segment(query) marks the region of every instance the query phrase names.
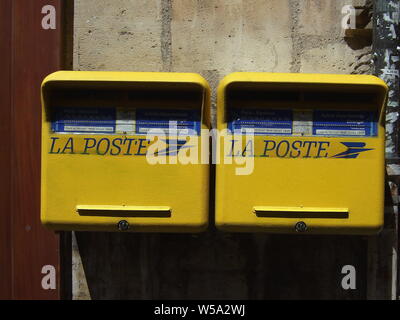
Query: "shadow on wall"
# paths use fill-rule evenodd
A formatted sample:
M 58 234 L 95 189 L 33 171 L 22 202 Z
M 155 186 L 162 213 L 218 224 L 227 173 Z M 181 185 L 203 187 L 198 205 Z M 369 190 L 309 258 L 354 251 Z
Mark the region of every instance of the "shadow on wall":
M 365 299 L 367 278 L 367 239 L 361 237 L 309 236 L 294 236 L 255 234 L 231 234 L 212 231 L 199 235 L 177 234 L 88 233 L 84 232 L 75 233 L 77 240 L 90 294 L 92 299 Z M 341 272 L 343 265 L 353 265 L 357 270 L 356 290 L 345 290 L 340 286 L 343 276 Z
M 373 36 L 373 32 L 372 27 L 368 27 L 371 25 L 373 13 L 373 6 L 372 1 L 367 1 L 365 5 L 361 7 L 356 7 L 357 11 L 356 20 L 356 29 L 349 29 L 345 30 L 345 41 L 350 48 L 354 50 L 359 50 L 368 47 L 372 47 Z

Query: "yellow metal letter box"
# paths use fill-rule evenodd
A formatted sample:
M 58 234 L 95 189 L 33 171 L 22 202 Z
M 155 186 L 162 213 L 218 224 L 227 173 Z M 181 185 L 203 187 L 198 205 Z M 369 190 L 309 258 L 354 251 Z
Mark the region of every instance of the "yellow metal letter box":
M 199 160 L 203 132 L 209 128 L 210 89 L 207 83 L 200 75 L 179 73 L 97 72 L 61 71 L 52 74 L 45 78 L 42 85 L 42 156 L 41 189 L 41 220 L 44 225 L 53 230 L 85 230 L 163 232 L 199 232 L 206 228 L 208 221 L 209 165 Z
M 218 140 L 219 162 L 216 168 L 216 223 L 218 228 L 228 231 L 249 232 L 257 231 L 281 233 L 371 234 L 379 232 L 383 224 L 384 196 L 384 144 L 385 138 L 384 121 L 387 86 L 383 81 L 373 76 L 359 75 L 285 74 L 265 73 L 235 73 L 225 77 L 219 86 L 217 108 L 217 126 L 220 132 L 225 130 L 226 136 Z M 249 169 L 238 173 L 238 167 Z

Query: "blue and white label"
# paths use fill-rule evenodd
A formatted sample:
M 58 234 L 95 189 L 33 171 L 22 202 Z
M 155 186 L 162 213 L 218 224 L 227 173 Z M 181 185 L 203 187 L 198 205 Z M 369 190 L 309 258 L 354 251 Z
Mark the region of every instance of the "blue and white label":
M 200 116 L 200 111 L 191 109 L 162 109 L 115 107 L 89 107 L 85 108 L 65 107 L 54 108 L 52 117 L 51 127 L 53 132 L 58 133 L 118 134 L 141 135 L 146 135 L 151 130 L 156 128 L 159 134 L 161 129 L 163 134 L 192 135 L 199 135 L 201 127 Z
M 313 135 L 318 136 L 377 136 L 377 123 L 376 116 L 373 112 L 363 111 L 345 111 L 331 110 L 327 111 L 319 110 L 315 110 L 313 117 Z
M 261 109 L 245 108 L 239 109 L 235 108 L 229 111 L 228 118 L 228 129 L 235 133 L 246 134 L 246 129 L 253 129 L 255 135 L 273 135 L 296 136 L 334 136 L 332 137 L 347 136 L 368 137 L 377 135 L 377 116 L 374 112 L 368 111 L 321 110 L 301 109 Z
M 147 134 L 152 129 L 160 129 L 167 134 L 190 135 L 199 135 L 201 127 L 200 124 L 200 111 L 192 109 L 177 109 L 173 110 L 167 109 L 143 109 L 136 109 L 136 134 Z
M 116 127 L 116 108 L 84 108 L 64 107 L 54 108 L 52 120 L 52 131 L 59 133 L 101 133 L 106 134 L 115 133 Z
M 246 108 L 240 109 L 231 109 L 228 115 L 229 119 L 228 125 L 228 129 L 234 132 L 241 132 L 245 134 L 247 129 L 254 130 L 255 135 L 292 135 L 292 123 L 293 121 L 292 110 L 280 109 L 282 110 Z

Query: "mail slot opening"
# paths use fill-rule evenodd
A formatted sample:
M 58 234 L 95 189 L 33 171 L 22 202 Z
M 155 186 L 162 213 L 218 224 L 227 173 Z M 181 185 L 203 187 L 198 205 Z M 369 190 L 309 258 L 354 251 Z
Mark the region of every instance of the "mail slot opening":
M 79 215 L 84 216 L 95 216 L 118 217 L 171 217 L 171 208 L 167 207 L 160 207 L 148 206 L 150 207 L 140 206 L 77 206 L 77 211 Z
M 380 88 L 368 88 L 368 86 L 360 86 L 324 85 L 322 84 L 317 87 L 312 84 L 265 83 L 243 82 L 238 81 L 230 84 L 226 87 L 226 108 L 238 105 L 242 107 L 254 105 L 269 105 L 274 104 L 279 105 L 291 103 L 308 105 L 309 104 L 318 104 L 323 103 L 332 104 L 347 105 L 351 104 L 354 107 L 364 107 L 368 104 L 372 109 L 375 104 L 384 98 L 385 92 Z
M 328 219 L 349 219 L 349 213 L 348 209 L 330 209 L 308 208 L 279 208 L 281 209 L 273 208 L 259 207 L 255 207 L 253 211 L 258 217 L 273 218 L 293 218 Z

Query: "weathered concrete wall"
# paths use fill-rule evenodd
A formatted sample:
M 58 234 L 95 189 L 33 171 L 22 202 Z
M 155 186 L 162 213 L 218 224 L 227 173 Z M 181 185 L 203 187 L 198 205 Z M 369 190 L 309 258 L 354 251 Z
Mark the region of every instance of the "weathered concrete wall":
M 266 1 L 218 0 L 75 0 L 74 53 L 74 70 L 166 71 L 199 72 L 210 82 L 213 90 L 213 115 L 215 115 L 215 90 L 218 83 L 225 75 L 235 71 L 299 72 L 330 73 L 369 73 L 371 69 L 371 44 L 361 39 L 343 39 L 341 27 L 341 7 L 346 4 L 364 4 L 366 1 L 336 0 L 270 0 Z M 392 240 L 380 237 L 291 236 L 258 234 L 233 234 L 219 233 L 211 227 L 207 233 L 197 235 L 92 233 L 77 233 L 73 248 L 73 295 L 75 299 L 139 298 L 210 298 L 241 298 L 270 299 L 322 298 L 361 299 L 369 297 L 388 298 L 391 293 Z M 357 268 L 357 289 L 345 291 L 341 287 L 341 268 L 348 263 Z M 376 260 L 383 255 L 386 259 L 378 266 Z M 393 229 L 387 229 L 385 234 L 393 235 Z M 385 277 L 376 276 L 384 271 Z

